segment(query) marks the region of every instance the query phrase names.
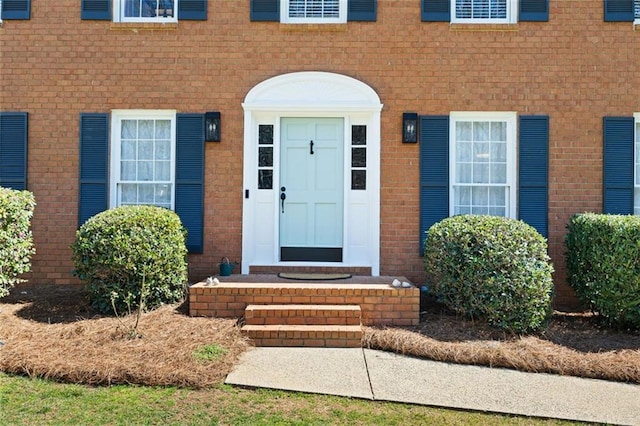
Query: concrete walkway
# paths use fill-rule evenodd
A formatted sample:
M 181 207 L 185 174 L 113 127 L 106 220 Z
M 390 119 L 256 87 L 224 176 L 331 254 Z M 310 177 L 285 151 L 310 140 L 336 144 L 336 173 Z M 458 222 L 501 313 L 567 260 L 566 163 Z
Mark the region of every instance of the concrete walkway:
M 244 354 L 239 363 L 226 379 L 227 384 L 354 397 L 367 399 L 549 418 L 624 425 L 640 425 L 640 386 L 606 381 L 545 374 L 526 373 L 503 369 L 451 364 L 414 358 L 381 351 L 357 348 L 350 349 L 261 347 L 251 349 Z

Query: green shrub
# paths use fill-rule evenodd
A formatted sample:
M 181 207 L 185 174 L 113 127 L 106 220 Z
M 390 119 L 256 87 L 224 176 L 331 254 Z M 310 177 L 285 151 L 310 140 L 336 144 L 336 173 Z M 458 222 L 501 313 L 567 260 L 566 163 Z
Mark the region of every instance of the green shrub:
M 552 268 L 547 251 L 547 242 L 535 229 L 521 221 L 494 216 L 462 215 L 446 219 L 432 226 L 428 231 L 425 253 L 425 267 L 427 274 L 427 284 L 431 292 L 450 309 L 465 316 L 483 318 L 491 325 L 510 332 L 523 333 L 538 330 L 545 327 L 551 312 L 551 302 L 553 293 Z
M 8 295 L 10 288 L 23 280 L 18 276 L 31 270 L 31 257 L 35 252 L 30 226 L 35 206 L 35 200 L 33 194 L 27 191 L 18 191 L 0 187 L 0 298 Z
M 608 215 L 588 213 L 573 216 L 570 221 L 565 241 L 567 248 L 566 257 L 569 283 L 581 301 L 594 311 L 598 312 L 613 326 L 640 329 L 640 217 L 634 216 Z
M 112 298 L 118 315 L 139 307 L 143 281 L 145 289 L 144 307 L 149 309 L 153 309 L 164 303 L 173 303 L 181 299 L 187 279 L 185 232 L 178 216 L 170 210 L 152 206 L 127 206 L 108 210 L 89 219 L 78 231 L 72 247 L 75 269 L 74 273 L 84 282 L 94 307 L 105 313 L 113 313 Z

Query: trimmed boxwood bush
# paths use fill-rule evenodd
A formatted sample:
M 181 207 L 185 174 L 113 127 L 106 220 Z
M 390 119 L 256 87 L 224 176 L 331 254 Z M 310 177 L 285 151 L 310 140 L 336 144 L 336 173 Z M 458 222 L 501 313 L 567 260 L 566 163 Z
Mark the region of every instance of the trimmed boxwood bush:
M 600 313 L 611 326 L 640 329 L 640 216 L 609 215 L 589 213 L 572 216 L 568 226 L 568 232 L 565 239 L 567 250 L 566 257 L 569 283 L 583 303 L 594 311 Z
M 185 231 L 177 214 L 167 209 L 151 206 L 124 206 L 105 211 L 89 219 L 77 232 L 72 248 L 75 267 L 74 273 L 84 282 L 93 306 L 103 313 L 113 313 L 112 298 L 118 314 L 123 314 L 138 307 L 143 283 L 146 290 L 144 304 L 146 309 L 153 309 L 164 303 L 174 303 L 182 298 L 187 280 L 187 272 Z
M 551 304 L 553 292 L 552 267 L 547 251 L 547 241 L 532 227 L 520 221 L 501 217 L 476 215 L 462 215 L 445 219 L 430 228 L 426 239 L 425 264 L 429 290 L 449 309 L 469 317 L 485 319 L 489 324 L 509 332 L 522 333 L 534 331 L 545 327 L 551 312 Z
M 19 191 L 0 187 L 0 298 L 9 294 L 9 289 L 18 283 L 24 281 L 18 276 L 31 270 L 31 257 L 35 252 L 32 234 L 30 228 L 35 206 L 35 200 L 33 194 L 27 191 Z

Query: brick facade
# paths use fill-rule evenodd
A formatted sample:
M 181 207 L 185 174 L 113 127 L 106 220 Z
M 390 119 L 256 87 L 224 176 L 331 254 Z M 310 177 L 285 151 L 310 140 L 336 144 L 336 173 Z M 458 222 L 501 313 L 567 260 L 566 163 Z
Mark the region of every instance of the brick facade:
M 222 111 L 222 143 L 206 143 L 204 254 L 189 257 L 190 272 L 194 281 L 212 274 L 222 256 L 241 261 L 243 176 L 243 100 L 250 88 L 271 77 L 295 71 L 325 71 L 354 77 L 374 88 L 384 105 L 381 117 L 381 275 L 404 275 L 418 284 L 425 278 L 419 252 L 419 145 L 401 143 L 401 120 L 403 111 L 445 115 L 453 111 L 514 111 L 520 114 L 544 114 L 549 116 L 549 249 L 556 268 L 557 303 L 572 303 L 563 262 L 565 226 L 573 213 L 602 210 L 602 116 L 631 114 L 640 111 L 638 36 L 631 23 L 609 23 L 603 21 L 603 0 L 550 0 L 549 22 L 521 22 L 510 25 L 454 25 L 444 22 L 422 22 L 418 0 L 378 0 L 377 21 L 330 25 L 285 25 L 274 22 L 249 22 L 249 1 L 210 0 L 207 21 L 181 21 L 176 25 L 117 24 L 107 21 L 80 20 L 80 0 L 62 0 L 54 2 L 32 2 L 30 20 L 5 20 L 0 31 L 0 110 L 29 112 L 28 159 L 28 189 L 34 192 L 37 202 L 33 231 L 37 250 L 30 279 L 32 284 L 73 283 L 70 247 L 77 227 L 79 114 L 90 112 L 109 112 L 113 109 L 175 109 L 179 112 Z

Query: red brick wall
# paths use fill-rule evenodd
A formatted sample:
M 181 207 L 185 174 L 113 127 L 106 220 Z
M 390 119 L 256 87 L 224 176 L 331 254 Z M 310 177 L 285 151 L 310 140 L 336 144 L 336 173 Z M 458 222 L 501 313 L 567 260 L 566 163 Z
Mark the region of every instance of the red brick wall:
M 0 110 L 29 111 L 29 187 L 38 201 L 33 227 L 37 250 L 31 276 L 32 284 L 72 282 L 69 246 L 77 226 L 78 178 L 78 114 L 131 108 L 176 109 L 181 112 L 222 111 L 222 143 L 206 145 L 205 254 L 189 258 L 194 280 L 212 274 L 222 256 L 241 261 L 243 111 L 240 105 L 248 91 L 259 82 L 282 73 L 307 70 L 335 72 L 355 77 L 375 88 L 385 106 L 382 113 L 382 183 L 381 274 L 402 274 L 419 283 L 423 278 L 422 262 L 418 254 L 419 171 L 418 146 L 400 143 L 401 112 L 414 110 L 422 114 L 447 114 L 453 110 L 514 111 L 523 114 L 546 114 L 550 116 L 550 180 L 549 197 L 550 253 L 556 266 L 558 303 L 572 302 L 571 292 L 564 283 L 563 242 L 566 224 L 572 213 L 601 210 L 602 116 L 631 114 L 640 110 L 637 45 L 640 35 L 629 23 L 603 23 L 603 0 L 551 0 L 550 22 L 524 22 L 508 27 L 464 26 L 421 22 L 419 0 L 379 0 L 377 22 L 351 22 L 343 26 L 288 27 L 272 22 L 249 22 L 249 1 L 211 0 L 208 21 L 182 21 L 171 29 L 116 28 L 108 21 L 80 21 L 80 0 L 62 0 L 54 2 L 33 2 L 30 21 L 5 21 L 0 31 Z

